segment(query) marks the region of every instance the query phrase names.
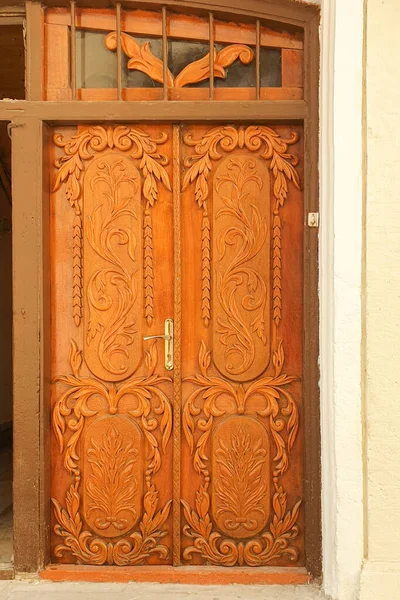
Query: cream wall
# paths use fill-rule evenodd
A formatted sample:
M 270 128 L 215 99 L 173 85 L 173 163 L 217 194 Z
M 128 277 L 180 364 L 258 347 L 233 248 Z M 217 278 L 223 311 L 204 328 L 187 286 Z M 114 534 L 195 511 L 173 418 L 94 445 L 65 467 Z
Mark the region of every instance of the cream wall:
M 361 600 L 400 600 L 400 565 L 399 552 L 400 530 L 400 65 L 399 56 L 400 0 L 367 0 L 366 51 L 366 141 L 367 159 L 366 182 L 366 288 L 365 304 L 366 330 L 365 334 L 366 352 L 365 406 L 366 410 L 366 465 L 365 496 L 366 518 L 365 523 L 366 559 L 361 580 Z
M 320 201 L 321 223 L 319 234 L 320 244 L 320 331 L 322 475 L 323 588 L 328 597 L 337 600 L 355 600 L 359 594 L 360 573 L 363 557 L 363 497 L 361 352 L 362 342 L 361 300 L 362 294 L 363 135 L 362 122 L 363 92 L 363 39 L 364 0 L 322 0 L 320 107 Z

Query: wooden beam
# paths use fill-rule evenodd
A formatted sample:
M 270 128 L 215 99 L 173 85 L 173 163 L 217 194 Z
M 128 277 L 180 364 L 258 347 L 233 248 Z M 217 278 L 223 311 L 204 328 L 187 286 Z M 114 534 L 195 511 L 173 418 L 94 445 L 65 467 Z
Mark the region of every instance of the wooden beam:
M 204 13 L 211 11 L 217 14 L 224 13 L 228 16 L 233 15 L 241 15 L 253 18 L 263 18 L 302 27 L 305 22 L 312 20 L 316 14 L 319 14 L 320 6 L 311 4 L 304 4 L 290 0 L 246 0 L 246 3 L 241 0 L 176 0 L 145 0 L 140 6 L 146 9 L 159 8 L 160 4 L 169 7 L 179 8 L 182 12 L 189 10 L 193 13 L 200 11 Z M 126 10 L 138 9 L 138 0 L 121 0 L 122 8 Z M 69 0 L 46 0 L 45 5 L 51 7 L 69 6 Z M 77 7 L 93 8 L 93 0 L 77 0 Z M 109 0 L 96 0 L 96 8 L 108 8 L 110 4 Z M 0 5 L 4 4 L 10 0 L 0 0 Z M 21 0 L 14 0 L 18 5 Z
M 230 121 L 283 120 L 303 120 L 307 113 L 307 106 L 305 101 L 301 100 L 291 101 L 242 101 L 238 102 L 226 101 L 201 102 L 179 101 L 120 102 L 116 101 L 102 102 L 65 101 L 53 102 L 0 101 L 0 120 L 12 120 L 16 118 L 36 118 L 52 124 L 73 124 L 81 122 L 91 123 L 96 122 L 127 122 L 152 121 L 156 122 L 187 121 L 212 121 L 225 122 Z
M 16 122 L 12 132 L 12 153 L 13 233 L 13 386 L 14 477 L 13 484 L 14 508 L 14 564 L 16 572 L 35 572 L 44 564 L 43 524 L 41 517 L 43 498 L 41 490 L 42 485 L 40 473 L 45 456 L 42 450 L 43 437 L 41 430 L 45 423 L 43 408 L 44 381 L 46 370 L 43 364 L 43 342 L 42 303 L 43 299 L 42 280 L 45 275 L 42 257 L 43 248 L 42 231 L 48 229 L 43 212 L 43 130 L 45 126 L 37 118 Z
M 44 48 L 44 21 L 43 10 L 40 2 L 36 2 L 26 1 L 26 75 L 25 79 L 26 97 L 29 100 L 41 100 L 43 96 L 43 82 Z
M 303 398 L 305 415 L 304 478 L 305 510 L 305 542 L 306 568 L 315 577 L 320 576 L 322 571 L 321 485 L 321 468 L 320 464 L 321 448 L 320 432 L 319 347 L 318 241 L 318 228 L 309 228 L 306 222 L 308 212 L 319 212 L 319 38 L 319 14 L 305 28 L 305 40 L 304 69 L 305 75 L 304 94 L 307 101 L 307 116 L 304 129 L 305 141 L 305 182 L 304 205 L 305 215 L 304 238 L 304 291 L 303 380 Z

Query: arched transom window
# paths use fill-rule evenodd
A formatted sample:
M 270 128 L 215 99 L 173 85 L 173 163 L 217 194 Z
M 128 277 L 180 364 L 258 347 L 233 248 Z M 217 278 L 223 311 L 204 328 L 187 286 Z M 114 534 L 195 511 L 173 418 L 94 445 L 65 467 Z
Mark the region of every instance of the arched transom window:
M 78 8 L 73 1 L 69 7 L 47 8 L 45 15 L 45 99 L 50 100 L 271 100 L 297 100 L 303 98 L 303 28 L 288 25 L 286 31 L 280 25 L 262 20 L 236 15 L 235 20 L 230 15 L 201 11 L 192 12 L 186 8 L 151 6 L 151 10 L 137 2 L 134 9 L 125 9 L 119 4 L 110 9 L 96 9 Z

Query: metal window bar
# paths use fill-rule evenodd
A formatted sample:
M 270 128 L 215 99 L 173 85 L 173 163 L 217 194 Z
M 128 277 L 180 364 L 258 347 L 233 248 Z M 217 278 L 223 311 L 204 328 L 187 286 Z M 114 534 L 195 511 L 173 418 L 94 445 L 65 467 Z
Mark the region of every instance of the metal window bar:
M 210 57 L 209 64 L 210 68 L 209 85 L 209 99 L 212 100 L 214 99 L 214 16 L 211 11 L 209 14 L 209 51 Z
M 122 60 L 121 37 L 121 4 L 117 2 L 116 7 L 116 25 L 117 47 L 117 99 L 122 101 Z
M 71 21 L 70 34 L 70 76 L 72 99 L 76 101 L 76 2 L 73 0 L 70 3 L 70 17 Z
M 163 99 L 168 101 L 168 76 L 167 78 L 168 70 L 168 50 L 167 27 L 167 11 L 165 5 L 162 8 L 162 46 L 163 68 Z
M 256 100 L 260 100 L 261 77 L 260 56 L 261 34 L 260 20 L 257 20 L 256 23 Z

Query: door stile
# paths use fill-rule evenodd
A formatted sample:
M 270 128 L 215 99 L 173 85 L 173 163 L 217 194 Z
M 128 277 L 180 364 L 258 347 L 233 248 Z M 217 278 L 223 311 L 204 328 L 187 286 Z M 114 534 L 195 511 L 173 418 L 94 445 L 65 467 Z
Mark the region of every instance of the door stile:
M 174 369 L 173 384 L 174 388 L 173 411 L 173 565 L 178 567 L 181 563 L 181 464 L 181 414 L 182 392 L 181 363 L 181 315 L 182 311 L 181 264 L 181 182 L 180 139 L 181 127 L 173 124 L 173 203 L 174 245 Z
M 49 310 L 47 281 L 44 274 L 47 267 L 48 243 L 46 232 L 48 225 L 48 187 L 46 183 L 47 164 L 43 149 L 48 133 L 47 125 L 37 118 L 26 118 L 16 121 L 12 129 L 12 165 L 13 179 L 12 186 L 13 208 L 13 424 L 14 446 L 13 488 L 14 502 L 13 532 L 14 538 L 14 566 L 16 572 L 36 572 L 47 560 L 48 538 L 48 488 L 49 476 L 48 457 L 48 421 L 40 416 L 45 414 L 49 375 L 48 353 L 43 346 L 48 340 L 49 330 Z

